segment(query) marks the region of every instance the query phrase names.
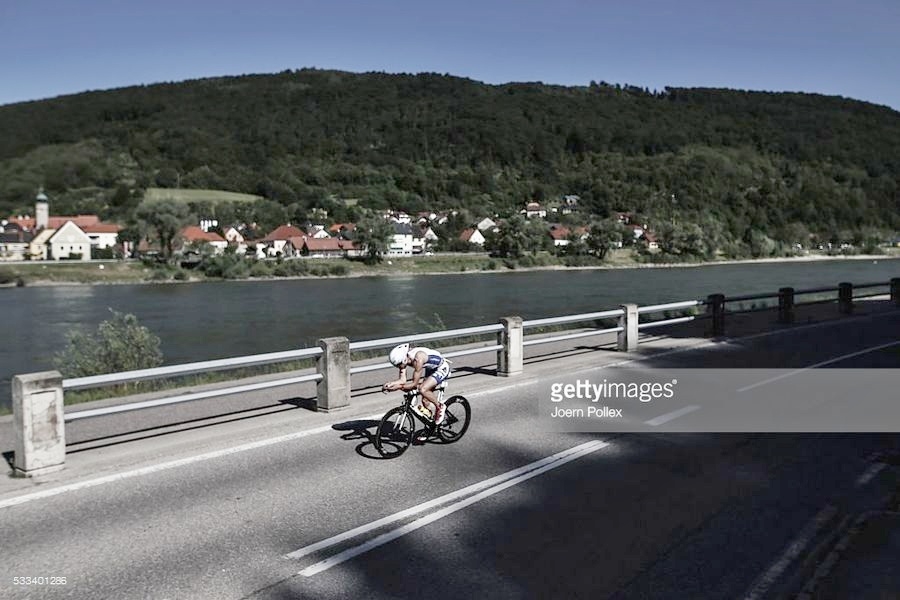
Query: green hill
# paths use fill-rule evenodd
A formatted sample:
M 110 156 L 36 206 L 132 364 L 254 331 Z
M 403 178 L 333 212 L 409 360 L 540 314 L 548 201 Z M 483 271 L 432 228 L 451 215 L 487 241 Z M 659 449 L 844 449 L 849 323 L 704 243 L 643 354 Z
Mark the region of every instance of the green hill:
M 877 229 L 900 230 L 900 112 L 851 99 L 807 94 L 668 88 L 661 92 L 596 82 L 582 88 L 527 83 L 492 85 L 445 75 L 352 74 L 318 69 L 124 88 L 0 106 L 0 215 L 30 208 L 37 187 L 44 186 L 58 212 L 95 210 L 107 215 L 127 215 L 144 188 L 219 189 L 263 197 L 283 206 L 288 216 L 301 216 L 317 206 L 341 217 L 353 216 L 337 198 L 360 198 L 360 207 L 416 210 L 464 208 L 473 216 L 515 212 L 528 200 L 551 201 L 569 193 L 581 196 L 580 218 L 623 210 L 640 212 L 651 221 L 693 222 L 725 243 L 747 243 L 754 230 L 785 241 L 810 232 L 826 235 Z

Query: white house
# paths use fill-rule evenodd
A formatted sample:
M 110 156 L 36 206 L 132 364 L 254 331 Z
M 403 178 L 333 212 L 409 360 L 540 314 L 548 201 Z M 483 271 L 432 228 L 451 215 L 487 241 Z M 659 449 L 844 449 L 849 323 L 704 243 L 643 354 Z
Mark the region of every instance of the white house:
M 308 238 L 309 237 L 316 239 L 328 239 L 332 237 L 330 233 L 325 227 L 324 225 L 311 225 L 306 228 L 309 234 Z
M 481 232 L 488 231 L 496 231 L 498 227 L 496 222 L 490 218 L 485 218 L 476 224 L 476 229 Z
M 393 222 L 392 224 L 394 232 L 389 244 L 387 255 L 392 256 L 408 256 L 413 254 L 414 248 L 414 239 L 412 226 L 408 223 Z
M 476 228 L 470 228 L 463 231 L 460 235 L 460 240 L 476 245 L 483 246 L 485 242 L 485 238 L 480 230 Z
M 47 245 L 49 248 L 49 258 L 56 260 L 66 259 L 91 260 L 91 240 L 73 221 L 68 221 L 54 232 L 47 241 Z
M 519 212 L 529 219 L 535 217 L 540 218 L 546 218 L 547 212 L 539 203 L 535 202 L 530 202 L 526 204 L 524 209 Z
M 29 244 L 34 236 L 30 233 L 17 228 L 8 228 L 0 227 L 0 261 L 7 260 L 25 260 L 28 253 Z
M 550 228 L 549 234 L 555 247 L 559 247 L 566 246 L 570 244 L 569 236 L 571 232 L 569 229 L 563 226 L 555 226 Z
M 431 227 L 425 227 L 421 229 L 421 236 L 425 241 L 427 243 L 433 243 L 439 240 L 439 236 L 435 233 Z
M 222 254 L 228 245 L 228 241 L 216 232 L 208 232 L 203 230 L 201 226 L 191 226 L 184 228 L 181 232 L 181 236 L 183 241 L 182 252 L 190 247 L 205 243 L 211 247 L 214 254 Z
M 265 254 L 271 258 L 280 255 L 284 256 L 293 255 L 292 251 L 285 247 L 291 238 L 301 238 L 307 235 L 303 231 L 296 227 L 287 224 L 278 227 L 259 242 L 265 243 L 266 247 Z
M 81 228 L 91 241 L 92 246 L 101 249 L 111 248 L 116 246 L 118 242 L 118 235 L 122 228 L 119 225 L 106 223 L 98 223 L 93 225 L 89 225 Z

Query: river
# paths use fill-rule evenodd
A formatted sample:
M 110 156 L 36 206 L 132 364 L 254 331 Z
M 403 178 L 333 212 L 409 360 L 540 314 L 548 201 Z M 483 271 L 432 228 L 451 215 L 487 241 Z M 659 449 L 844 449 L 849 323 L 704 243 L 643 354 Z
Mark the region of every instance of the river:
M 360 340 L 434 330 L 439 324 L 449 328 L 495 323 L 502 316 L 517 315 L 529 319 L 604 310 L 625 302 L 644 304 L 704 298 L 711 293 L 738 294 L 772 292 L 783 286 L 802 288 L 836 286 L 838 282 L 869 283 L 900 277 L 900 260 L 880 259 L 710 265 L 686 268 L 568 270 L 349 278 L 164 284 L 43 286 L 0 289 L 0 309 L 4 318 L 0 360 L 0 405 L 9 407 L 11 375 L 53 368 L 53 356 L 64 347 L 67 332 L 75 328 L 91 330 L 110 316 L 110 309 L 136 315 L 140 322 L 160 337 L 166 365 L 314 346 L 319 338 L 337 336 Z

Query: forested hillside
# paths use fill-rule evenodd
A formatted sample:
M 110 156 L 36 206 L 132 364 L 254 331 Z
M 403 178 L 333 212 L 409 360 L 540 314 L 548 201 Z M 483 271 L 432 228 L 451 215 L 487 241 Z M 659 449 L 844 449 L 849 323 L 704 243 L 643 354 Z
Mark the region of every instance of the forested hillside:
M 867 231 L 882 236 L 900 228 L 900 113 L 885 107 L 835 97 L 709 89 L 668 89 L 660 93 L 599 82 L 576 88 L 527 83 L 495 86 L 450 76 L 367 74 L 304 70 L 277 74 L 230 77 L 100 91 L 0 107 L 0 215 L 31 210 L 36 190 L 42 185 L 53 201 L 53 213 L 96 211 L 108 218 L 127 218 L 148 186 L 217 189 L 261 195 L 283 206 L 288 216 L 299 221 L 314 207 L 326 208 L 334 217 L 353 217 L 339 199 L 357 198 L 361 207 L 417 210 L 466 208 L 473 217 L 515 212 L 530 200 L 549 202 L 569 193 L 581 196 L 579 215 L 586 222 L 618 210 L 639 212 L 652 222 L 693 223 L 724 244 L 747 239 L 753 230 L 787 242 L 811 232 L 825 236 Z

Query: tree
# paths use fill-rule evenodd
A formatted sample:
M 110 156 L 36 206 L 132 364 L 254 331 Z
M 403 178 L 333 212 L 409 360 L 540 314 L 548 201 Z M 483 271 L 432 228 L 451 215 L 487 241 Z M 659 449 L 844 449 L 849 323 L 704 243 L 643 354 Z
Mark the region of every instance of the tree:
M 64 377 L 80 377 L 157 367 L 163 363 L 163 357 L 160 347 L 160 339 L 147 328 L 139 324 L 137 317 L 132 314 L 125 314 L 112 310 L 112 318 L 101 323 L 94 334 L 71 330 L 67 335 L 67 347 L 53 359 L 55 364 Z
M 128 224 L 117 233 L 117 242 L 123 246 L 123 253 L 125 253 L 126 244 L 130 244 L 132 257 L 137 250 L 138 246 L 145 235 L 139 223 L 128 223 Z
M 363 219 L 357 224 L 356 231 L 356 242 L 362 248 L 366 258 L 366 262 L 372 263 L 379 262 L 387 251 L 389 246 L 390 240 L 394 232 L 390 222 L 377 216 L 371 216 Z
M 622 246 L 626 235 L 629 235 L 629 230 L 616 219 L 607 219 L 596 223 L 591 226 L 590 233 L 586 241 L 587 247 L 602 260 L 606 257 L 609 251 L 614 248 L 618 248 Z
M 706 258 L 712 254 L 712 249 L 707 242 L 704 232 L 699 226 L 693 223 L 685 223 L 674 225 L 667 223 L 661 223 L 658 231 L 660 247 L 666 254 Z
M 142 225 L 156 233 L 164 257 L 168 259 L 172 257 L 175 237 L 181 229 L 191 221 L 192 216 L 187 206 L 171 198 L 151 199 L 142 201 L 135 213 L 136 218 Z
M 486 240 L 485 247 L 492 255 L 509 258 L 519 258 L 528 249 L 527 234 L 527 224 L 523 218 L 518 215 L 514 215 L 505 222 L 501 227 L 499 232 L 495 235 L 489 236 Z

